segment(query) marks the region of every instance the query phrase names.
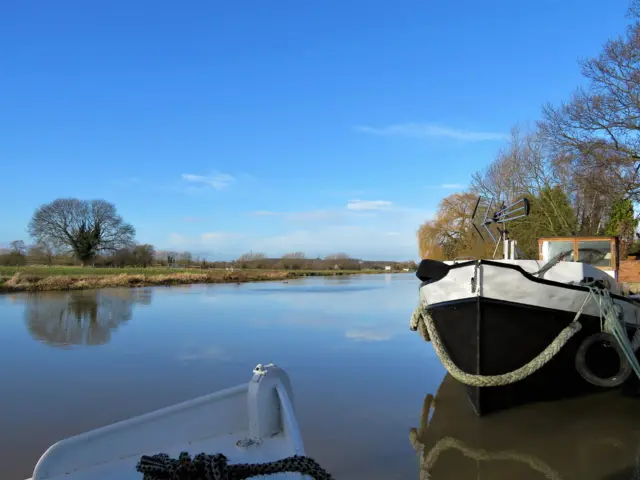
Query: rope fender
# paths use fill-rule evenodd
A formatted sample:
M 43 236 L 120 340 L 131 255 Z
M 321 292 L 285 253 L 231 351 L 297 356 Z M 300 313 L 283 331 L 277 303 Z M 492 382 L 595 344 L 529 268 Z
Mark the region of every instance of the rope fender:
M 192 460 L 187 452 L 181 452 L 177 460 L 163 453 L 151 456 L 143 455 L 137 465 L 136 470 L 143 474 L 143 480 L 242 480 L 258 476 L 271 475 L 276 473 L 295 472 L 310 476 L 315 480 L 333 480 L 332 476 L 310 457 L 294 455 L 277 461 L 252 464 L 238 464 L 228 465 L 226 456 L 222 454 L 209 455 L 204 453 L 199 453 Z
M 426 341 L 431 341 L 438 357 L 449 373 L 460 382 L 473 387 L 501 386 L 511 384 L 526 378 L 547 364 L 576 333 L 581 330 L 582 326 L 578 320 L 592 295 L 588 295 L 573 319 L 544 350 L 528 363 L 513 371 L 498 375 L 487 376 L 467 373 L 459 368 L 449 356 L 440 338 L 432 318 L 425 306 L 419 305 L 412 316 L 410 330 L 418 330 Z
M 640 379 L 640 365 L 634 353 L 640 346 L 640 325 L 637 329 L 632 343 L 627 337 L 623 321 L 619 318 L 622 314 L 620 306 L 614 304 L 608 290 L 588 285 L 589 291 L 574 318 L 540 354 L 523 366 L 511 372 L 498 375 L 487 376 L 470 374 L 460 369 L 449 356 L 439 336 L 433 320 L 426 305 L 419 305 L 413 313 L 410 323 L 410 330 L 419 332 L 425 341 L 431 341 L 438 357 L 449 373 L 460 382 L 470 386 L 479 387 L 507 385 L 525 379 L 547 364 L 582 327 L 579 319 L 589 301 L 594 300 L 600 311 L 602 332 L 612 339 L 621 360 L 621 368 L 617 375 L 609 379 L 599 379 L 588 372 L 579 351 L 576 361 L 576 366 L 581 376 L 590 383 L 603 387 L 615 387 L 626 380 L 632 369 Z

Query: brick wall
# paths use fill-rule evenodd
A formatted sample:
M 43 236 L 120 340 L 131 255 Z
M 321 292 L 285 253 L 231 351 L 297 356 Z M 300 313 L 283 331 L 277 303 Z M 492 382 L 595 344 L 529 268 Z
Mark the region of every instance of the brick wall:
M 619 280 L 623 282 L 640 283 L 640 260 L 625 260 L 620 262 Z

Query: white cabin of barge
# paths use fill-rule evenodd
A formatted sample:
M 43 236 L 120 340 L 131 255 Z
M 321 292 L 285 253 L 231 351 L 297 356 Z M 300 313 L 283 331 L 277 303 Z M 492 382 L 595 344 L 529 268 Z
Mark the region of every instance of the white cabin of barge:
M 580 262 L 588 264 L 605 272 L 617 280 L 619 272 L 619 242 L 618 237 L 588 236 L 576 236 L 574 237 L 544 237 L 538 239 L 539 260 L 546 262 L 562 252 L 570 251 L 571 253 L 566 256 L 563 261 L 574 262 Z

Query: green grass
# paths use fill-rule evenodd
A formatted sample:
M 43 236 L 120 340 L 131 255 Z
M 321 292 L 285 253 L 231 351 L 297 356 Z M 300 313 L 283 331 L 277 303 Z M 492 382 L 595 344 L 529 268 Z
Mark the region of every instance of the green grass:
M 64 266 L 55 266 L 49 267 L 45 266 L 5 267 L 0 267 L 0 275 L 7 276 L 11 276 L 18 272 L 31 275 L 43 276 L 66 275 L 99 276 L 110 275 L 133 274 L 158 275 L 162 275 L 170 273 L 198 272 L 200 270 L 190 269 L 170 269 L 166 267 L 136 268 L 102 268 L 86 267 Z
M 102 268 L 67 266 L 13 266 L 9 267 L 5 266 L 0 266 L 0 276 L 11 276 L 18 272 L 30 275 L 34 275 L 44 277 L 58 275 L 67 276 L 97 276 L 131 274 L 156 275 L 160 275 L 184 273 L 205 273 L 211 271 L 224 271 L 224 269 L 178 269 L 163 267 L 152 267 L 146 268 L 136 267 L 114 268 Z M 277 271 L 287 271 L 297 274 L 323 275 L 346 274 L 361 274 L 386 273 L 379 270 L 295 270 L 273 269 L 237 269 L 234 271 L 241 271 L 249 273 L 270 272 Z
M 308 276 L 327 276 L 380 273 L 374 270 L 365 271 L 321 270 L 310 271 L 299 270 L 252 269 L 228 271 L 224 269 L 170 269 L 166 267 L 142 268 L 104 268 L 57 266 L 53 267 L 41 266 L 29 266 L 27 267 L 0 267 L 0 292 L 37 291 L 70 290 L 117 287 L 129 287 L 209 283 L 239 283 L 259 281 L 281 281 Z

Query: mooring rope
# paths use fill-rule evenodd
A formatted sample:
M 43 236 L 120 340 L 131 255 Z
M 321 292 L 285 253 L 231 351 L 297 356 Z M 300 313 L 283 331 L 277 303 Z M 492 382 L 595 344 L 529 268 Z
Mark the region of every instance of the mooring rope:
M 593 300 L 598 307 L 601 321 L 601 331 L 609 333 L 620 346 L 626 359 L 631 365 L 636 374 L 640 379 L 640 364 L 637 359 L 635 353 L 640 346 L 640 325 L 636 330 L 633 341 L 629 341 L 624 320 L 620 318 L 622 314 L 621 307 L 615 303 L 608 290 L 589 284 L 584 284 L 589 291 L 575 317 L 542 352 L 525 365 L 511 372 L 491 376 L 471 374 L 463 371 L 455 364 L 448 354 L 440 338 L 426 304 L 421 304 L 414 310 L 410 322 L 410 330 L 418 331 L 424 340 L 433 344 L 434 349 L 440 360 L 450 374 L 459 381 L 467 385 L 476 387 L 499 386 L 510 384 L 526 378 L 547 364 L 582 327 L 579 320 L 589 300 Z
M 187 452 L 182 452 L 176 460 L 163 453 L 151 456 L 143 455 L 137 465 L 135 469 L 143 474 L 143 480 L 241 480 L 254 477 L 288 472 L 305 474 L 316 480 L 333 480 L 332 476 L 310 457 L 296 455 L 272 462 L 249 464 L 228 464 L 226 455 L 221 454 L 209 455 L 201 452 L 192 459 Z
M 592 295 L 599 308 L 601 324 L 601 330 L 612 335 L 621 347 L 625 357 L 630 364 L 638 378 L 640 378 L 640 366 L 634 352 L 638 349 L 640 336 L 637 328 L 632 342 L 629 339 L 624 320 L 621 318 L 623 314 L 622 308 L 614 302 L 608 290 L 593 286 L 589 286 L 590 295 Z
M 581 330 L 582 326 L 578 320 L 582 314 L 591 295 L 588 295 L 573 319 L 544 350 L 528 363 L 513 371 L 498 375 L 480 375 L 467 373 L 460 369 L 449 356 L 440 338 L 432 318 L 426 307 L 420 304 L 412 316 L 410 326 L 411 330 L 418 330 L 426 341 L 431 341 L 438 357 L 449 373 L 459 381 L 467 385 L 478 387 L 497 386 L 507 385 L 524 379 L 546 365 L 577 332 Z

